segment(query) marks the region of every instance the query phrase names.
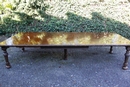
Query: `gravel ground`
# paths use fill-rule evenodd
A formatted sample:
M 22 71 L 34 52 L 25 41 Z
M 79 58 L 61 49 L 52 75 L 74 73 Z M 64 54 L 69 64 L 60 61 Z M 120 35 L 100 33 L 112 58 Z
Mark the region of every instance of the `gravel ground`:
M 6 69 L 5 67 L 5 63 L 4 58 L 2 54 L 2 51 L 0 49 L 0 87 L 129 87 L 130 85 L 130 69 L 126 70 L 121 69 L 124 59 L 125 48 L 123 47 L 114 47 L 114 53 L 109 55 L 108 50 L 109 52 L 109 47 L 92 47 L 86 48 L 68 49 L 68 60 L 62 60 L 63 56 L 63 49 L 51 49 L 31 48 L 26 48 L 26 52 L 22 52 L 20 48 L 17 48 L 13 47 L 15 48 L 10 48 L 8 49 L 10 64 L 11 62 L 12 68 L 10 69 Z

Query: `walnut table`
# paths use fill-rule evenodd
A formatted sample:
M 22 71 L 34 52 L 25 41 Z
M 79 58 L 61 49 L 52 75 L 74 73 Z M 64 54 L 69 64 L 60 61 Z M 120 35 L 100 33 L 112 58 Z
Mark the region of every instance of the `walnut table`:
M 110 52 L 108 53 L 112 53 L 112 47 L 115 46 L 122 46 L 126 48 L 125 59 L 123 64 L 122 69 L 126 70 L 128 67 L 128 59 L 130 55 L 130 40 L 118 34 L 114 33 L 98 33 L 80 32 L 81 33 L 75 32 L 27 32 L 25 33 L 20 33 L 16 34 L 5 40 L 1 42 L 0 43 L 1 49 L 3 50 L 4 56 L 6 63 L 6 68 L 10 68 L 11 66 L 9 62 L 8 57 L 7 48 L 12 47 L 22 47 L 23 52 L 24 51 L 24 47 L 34 47 L 51 48 L 64 48 L 64 59 L 67 59 L 67 48 L 76 48 L 80 47 L 83 48 L 91 46 L 110 46 Z

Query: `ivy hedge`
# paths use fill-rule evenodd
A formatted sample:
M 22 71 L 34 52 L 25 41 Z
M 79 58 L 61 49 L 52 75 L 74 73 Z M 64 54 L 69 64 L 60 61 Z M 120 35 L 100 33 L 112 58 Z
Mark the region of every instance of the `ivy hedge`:
M 3 34 L 13 34 L 19 32 L 39 32 L 43 31 L 50 32 L 114 32 L 122 35 L 130 39 L 130 4 L 128 1 L 122 2 L 112 2 L 109 3 L 104 0 L 95 1 L 95 0 L 68 0 L 52 0 L 54 1 L 48 0 L 11 0 L 11 2 L 10 2 L 6 0 L 2 0 L 5 4 L 1 3 L 0 6 L 0 33 Z

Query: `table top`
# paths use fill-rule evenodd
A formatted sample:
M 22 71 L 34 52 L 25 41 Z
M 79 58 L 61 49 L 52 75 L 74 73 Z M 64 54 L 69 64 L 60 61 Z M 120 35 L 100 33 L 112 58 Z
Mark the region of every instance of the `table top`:
M 130 45 L 130 40 L 118 34 L 112 33 L 96 33 L 80 32 L 82 33 L 74 32 L 27 32 L 25 33 L 19 33 L 12 36 L 4 41 L 0 42 L 0 46 L 60 46 L 58 45 L 67 46 L 81 46 L 98 45 Z

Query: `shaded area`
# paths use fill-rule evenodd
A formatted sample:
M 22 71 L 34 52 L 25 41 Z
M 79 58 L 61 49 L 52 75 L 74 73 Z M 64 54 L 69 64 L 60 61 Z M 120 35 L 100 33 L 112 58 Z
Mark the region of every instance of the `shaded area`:
M 42 20 L 35 19 L 33 16 L 28 15 L 24 13 L 16 12 L 13 13 L 17 15 L 20 17 L 21 21 L 12 20 L 11 18 L 7 18 L 4 20 L 5 22 L 4 24 L 0 25 L 0 31 L 2 34 L 22 32 L 39 32 L 43 31 L 50 32 L 112 32 L 117 33 L 129 39 L 130 39 L 130 26 L 124 23 L 122 23 L 113 19 L 103 17 L 100 13 L 96 12 L 92 12 L 92 17 L 91 19 L 74 14 L 75 13 L 67 12 L 66 14 L 68 18 L 66 19 L 55 17 L 51 15 L 46 14 L 46 11 L 47 7 L 46 7 L 41 11 L 42 10 L 38 10 L 38 12 L 42 18 L 44 18 L 43 22 Z M 6 28 L 6 30 L 2 30 L 2 28 Z
M 1 55 L 0 62 L 0 66 L 1 64 L 0 70 L 0 74 L 1 78 L 0 81 L 1 87 L 13 87 L 20 86 L 24 87 L 28 86 L 43 87 L 49 87 L 53 86 L 53 87 L 57 86 L 58 83 L 60 87 L 96 87 L 100 85 L 102 87 L 111 87 L 115 86 L 115 87 L 119 85 L 121 87 L 129 87 L 130 83 L 129 82 L 130 79 L 129 74 L 130 76 L 129 70 L 125 71 L 121 70 L 121 66 L 123 62 L 122 60 L 124 56 L 124 47 L 115 48 L 114 50 L 114 54 L 110 55 L 106 55 L 108 54 L 109 47 L 92 47 L 88 49 L 69 49 L 68 52 L 68 60 L 61 60 L 63 55 L 63 49 L 48 49 L 30 48 L 26 48 L 26 52 L 22 53 L 20 49 L 15 47 L 12 49 L 8 49 L 9 52 L 10 50 L 10 56 L 11 56 L 10 60 L 13 67 L 7 71 L 4 66 L 5 63 L 3 59 L 3 53 L 4 52 L 0 51 L 0 57 Z

